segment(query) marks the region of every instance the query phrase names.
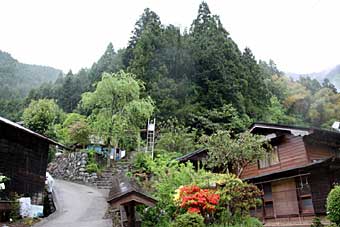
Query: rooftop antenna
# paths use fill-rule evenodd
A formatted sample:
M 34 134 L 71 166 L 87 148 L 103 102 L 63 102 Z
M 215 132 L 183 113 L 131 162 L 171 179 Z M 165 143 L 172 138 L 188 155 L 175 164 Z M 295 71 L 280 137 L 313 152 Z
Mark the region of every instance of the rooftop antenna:
M 154 157 L 154 150 L 155 132 L 156 120 L 155 118 L 152 120 L 148 120 L 147 131 L 147 139 L 146 152 L 151 152 L 152 160 Z

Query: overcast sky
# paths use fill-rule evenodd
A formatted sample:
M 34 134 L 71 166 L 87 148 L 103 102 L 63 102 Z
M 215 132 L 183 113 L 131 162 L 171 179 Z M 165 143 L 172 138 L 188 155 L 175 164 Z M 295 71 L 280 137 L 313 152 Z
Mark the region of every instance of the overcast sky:
M 103 53 L 109 42 L 113 43 L 115 50 L 126 46 L 136 21 L 142 13 L 144 8 L 149 7 L 159 15 L 163 24 L 173 24 L 179 26 L 183 29 L 188 28 L 195 17 L 201 0 L 52 0 L 0 0 L 0 50 L 8 52 L 15 58 L 24 63 L 47 65 L 61 69 L 66 72 L 71 68 L 75 73 L 82 67 L 90 67 Z M 288 72 L 305 73 L 323 70 L 340 63 L 340 0 L 207 0 L 208 5 L 213 13 L 219 15 L 224 26 L 242 50 L 247 46 L 251 48 L 257 59 L 267 60 L 272 59 L 276 62 L 280 70 Z

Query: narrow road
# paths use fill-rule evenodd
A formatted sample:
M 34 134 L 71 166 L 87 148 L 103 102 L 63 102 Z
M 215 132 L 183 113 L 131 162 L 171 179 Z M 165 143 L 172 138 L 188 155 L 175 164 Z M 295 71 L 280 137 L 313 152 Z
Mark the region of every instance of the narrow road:
M 112 227 L 112 221 L 109 219 L 103 219 L 105 213 L 108 205 L 106 201 L 106 196 L 104 191 L 100 191 L 94 188 L 78 184 L 60 180 L 55 180 L 54 190 L 55 192 L 57 211 L 53 214 L 46 218 L 41 222 L 33 226 L 36 227 Z

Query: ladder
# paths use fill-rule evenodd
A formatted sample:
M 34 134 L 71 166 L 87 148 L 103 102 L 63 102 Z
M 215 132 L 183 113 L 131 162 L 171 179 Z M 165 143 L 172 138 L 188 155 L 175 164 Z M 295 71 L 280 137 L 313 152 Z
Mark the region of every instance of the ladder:
M 152 120 L 148 120 L 147 131 L 147 137 L 146 152 L 151 152 L 152 160 L 154 156 L 155 134 L 156 119 L 155 118 Z

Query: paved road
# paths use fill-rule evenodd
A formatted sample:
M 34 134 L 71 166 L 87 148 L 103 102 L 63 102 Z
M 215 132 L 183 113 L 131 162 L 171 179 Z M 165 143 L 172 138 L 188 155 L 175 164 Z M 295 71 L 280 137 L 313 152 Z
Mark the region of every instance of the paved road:
M 112 221 L 109 219 L 103 219 L 105 213 L 107 208 L 106 195 L 105 191 L 100 191 L 94 188 L 61 180 L 56 180 L 54 187 L 56 200 L 57 211 L 33 227 L 112 227 Z

